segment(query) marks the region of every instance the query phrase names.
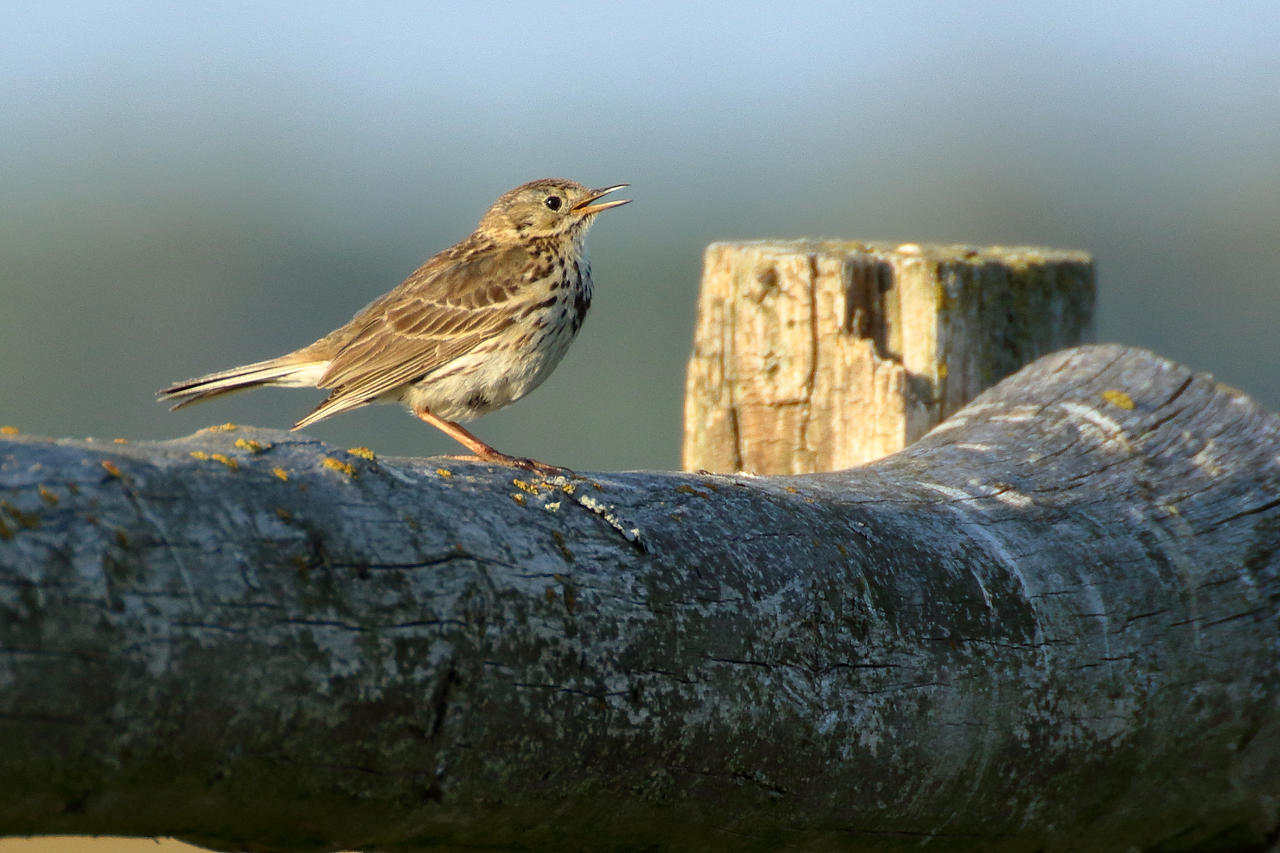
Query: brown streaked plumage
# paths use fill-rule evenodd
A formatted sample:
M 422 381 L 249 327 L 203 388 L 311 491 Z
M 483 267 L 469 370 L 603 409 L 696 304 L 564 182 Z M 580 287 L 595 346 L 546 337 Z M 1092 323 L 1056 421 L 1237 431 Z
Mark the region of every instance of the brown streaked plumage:
M 585 245 L 586 233 L 596 214 L 630 200 L 597 201 L 626 184 L 593 190 L 564 179 L 540 179 L 508 191 L 495 202 L 469 237 L 432 257 L 397 287 L 368 305 L 344 325 L 306 347 L 281 356 L 178 383 L 158 392 L 161 400 L 178 400 L 174 409 L 233 391 L 266 385 L 330 389 L 329 397 L 294 425 L 294 429 L 373 402 L 402 402 L 422 419 L 457 439 L 481 459 L 544 471 L 560 470 L 532 460 L 508 456 L 484 443 L 458 424 L 514 402 L 540 384 L 559 362 L 578 331 L 590 303 L 593 285 Z

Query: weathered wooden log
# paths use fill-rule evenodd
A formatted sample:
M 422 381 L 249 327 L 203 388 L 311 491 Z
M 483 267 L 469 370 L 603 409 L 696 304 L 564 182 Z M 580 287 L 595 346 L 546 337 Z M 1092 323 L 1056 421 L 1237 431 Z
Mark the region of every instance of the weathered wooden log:
M 866 243 L 843 241 L 713 243 L 706 251 L 693 353 L 687 372 L 682 466 L 687 470 L 781 474 L 837 470 L 865 463 L 904 448 L 996 382 L 1044 354 L 1091 340 L 1094 293 L 1093 260 L 1083 252 L 1038 248 Z
M 255 850 L 874 850 L 1091 851 L 1264 850 L 1280 828 L 1280 419 L 1237 392 L 1148 353 L 1105 345 L 1053 354 L 1003 382 L 909 449 L 859 470 L 793 477 L 628 473 L 539 482 L 496 467 L 445 460 L 370 459 L 281 431 L 210 431 L 177 442 L 128 444 L 7 437 L 0 454 L 0 833 L 176 834 L 213 847 Z

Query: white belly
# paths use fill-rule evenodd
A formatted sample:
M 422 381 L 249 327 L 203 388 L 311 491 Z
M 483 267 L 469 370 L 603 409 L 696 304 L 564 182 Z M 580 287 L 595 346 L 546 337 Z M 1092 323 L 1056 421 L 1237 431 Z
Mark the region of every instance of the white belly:
M 553 371 L 569 348 L 576 331 L 569 322 L 561 322 L 558 316 L 551 316 L 546 327 L 535 331 L 523 326 L 510 326 L 504 333 L 456 359 L 403 390 L 394 398 L 413 408 L 424 407 L 437 416 L 452 421 L 468 421 L 515 402 L 541 384 Z M 549 313 L 559 311 L 554 306 Z

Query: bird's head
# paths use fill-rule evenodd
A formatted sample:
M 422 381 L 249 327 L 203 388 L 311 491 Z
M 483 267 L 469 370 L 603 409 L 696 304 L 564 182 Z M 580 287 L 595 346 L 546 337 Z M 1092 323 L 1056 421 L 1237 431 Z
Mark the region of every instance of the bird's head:
M 626 186 L 622 184 L 603 188 L 591 189 L 571 180 L 551 178 L 535 180 L 507 192 L 498 199 L 481 219 L 478 230 L 500 240 L 545 238 L 573 234 L 588 226 L 597 213 L 628 203 L 629 198 L 596 203 L 604 196 Z

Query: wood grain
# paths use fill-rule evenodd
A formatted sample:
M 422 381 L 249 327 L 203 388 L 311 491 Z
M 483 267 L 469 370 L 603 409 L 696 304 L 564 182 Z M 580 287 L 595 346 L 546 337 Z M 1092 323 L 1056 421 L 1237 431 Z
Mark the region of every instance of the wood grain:
M 1091 340 L 1094 287 L 1092 260 L 1082 252 L 1038 248 L 864 243 L 837 241 L 713 243 L 706 252 L 694 347 L 687 374 L 682 465 L 687 470 L 779 474 L 839 470 L 868 462 L 904 448 L 988 387 L 1043 354 Z

